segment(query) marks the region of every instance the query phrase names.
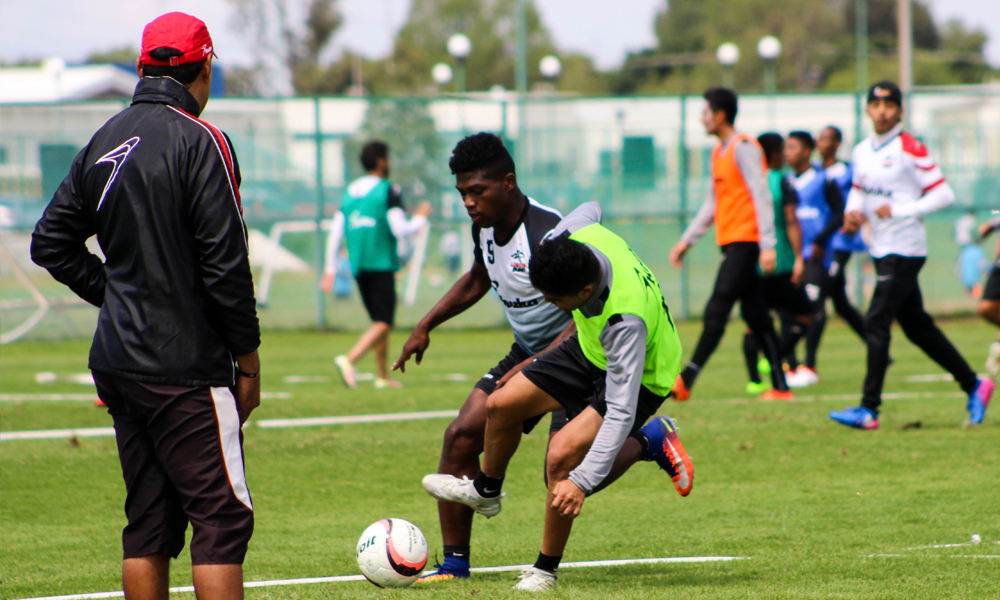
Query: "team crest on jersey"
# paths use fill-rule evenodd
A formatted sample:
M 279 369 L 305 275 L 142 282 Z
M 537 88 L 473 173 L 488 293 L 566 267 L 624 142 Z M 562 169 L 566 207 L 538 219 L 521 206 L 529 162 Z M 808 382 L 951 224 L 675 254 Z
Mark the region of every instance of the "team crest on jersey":
M 527 271 L 527 265 L 524 260 L 524 253 L 520 250 L 515 250 L 511 257 L 511 268 L 512 272 L 517 272 L 522 273 Z
M 893 157 L 890 155 L 884 158 L 882 164 L 883 168 L 888 168 L 892 167 L 893 161 Z

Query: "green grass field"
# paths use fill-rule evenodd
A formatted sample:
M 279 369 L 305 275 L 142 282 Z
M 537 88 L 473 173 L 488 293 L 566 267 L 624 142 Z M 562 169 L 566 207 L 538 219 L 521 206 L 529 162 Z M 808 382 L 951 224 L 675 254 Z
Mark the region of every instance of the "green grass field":
M 687 404 L 667 403 L 661 411 L 676 417 L 696 470 L 694 492 L 682 500 L 656 465 L 641 463 L 609 489 L 587 500 L 563 560 L 570 561 L 679 556 L 744 556 L 748 561 L 563 569 L 554 598 L 832 598 L 981 599 L 1000 597 L 1000 452 L 1000 415 L 995 408 L 981 428 L 963 429 L 965 402 L 952 382 L 907 382 L 907 376 L 941 372 L 897 331 L 886 391 L 901 395 L 885 403 L 879 432 L 857 432 L 829 422 L 826 412 L 856 403 L 864 370 L 862 344 L 839 322 L 830 327 L 820 359 L 821 383 L 790 403 L 760 403 L 742 393 L 745 378 L 739 346 L 741 328 L 735 322 Z M 446 420 L 283 429 L 245 429 L 248 478 L 256 509 L 256 529 L 245 567 L 247 581 L 355 574 L 354 544 L 365 526 L 393 515 L 416 523 L 428 537 L 432 557 L 441 547 L 435 503 L 421 490 L 420 477 L 435 470 Z M 119 590 L 124 491 L 113 438 L 0 442 L 0 597 L 7 599 Z M 332 371 L 331 357 L 352 345 L 354 336 L 317 333 L 266 334 L 262 346 L 263 390 L 292 393 L 291 399 L 267 401 L 250 419 L 458 409 L 475 379 L 502 357 L 512 341 L 508 331 L 436 333 L 424 364 L 402 376 L 402 390 L 343 389 Z M 542 475 L 544 435 L 527 436 L 508 473 L 503 514 L 489 521 L 476 517 L 472 563 L 481 566 L 533 563 L 540 544 L 544 491 Z M 512 598 L 513 573 L 494 573 L 456 584 L 391 591 L 358 582 L 250 589 L 248 598 Z M 50 370 L 62 375 L 85 372 L 88 342 L 18 343 L 3 348 L 1 393 L 88 392 L 85 386 L 70 383 L 36 384 L 35 373 Z M 109 416 L 89 402 L 0 402 L 0 430 L 110 426 Z M 975 321 L 947 321 L 943 328 L 974 366 L 980 367 L 995 330 Z M 172 586 L 191 583 L 187 552 L 173 565 Z M 952 548 L 907 550 L 912 547 L 965 541 L 979 533 L 984 543 Z M 285 384 L 286 375 L 332 376 L 330 383 Z M 681 326 L 687 356 L 700 330 L 698 323 Z M 444 374 L 467 374 L 467 382 L 448 381 Z M 392 352 L 398 352 L 404 334 L 396 334 Z

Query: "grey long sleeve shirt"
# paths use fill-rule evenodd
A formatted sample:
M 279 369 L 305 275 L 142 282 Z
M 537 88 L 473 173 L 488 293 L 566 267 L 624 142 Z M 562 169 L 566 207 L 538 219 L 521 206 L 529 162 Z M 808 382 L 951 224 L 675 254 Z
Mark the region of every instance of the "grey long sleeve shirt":
M 762 250 L 775 248 L 777 239 L 774 223 L 773 197 L 768 184 L 767 175 L 762 166 L 763 158 L 760 148 L 747 140 L 738 140 L 734 151 L 737 165 L 754 202 L 759 238 L 759 245 Z M 708 197 L 682 236 L 682 240 L 690 245 L 694 245 L 714 222 L 716 207 L 714 185 L 709 188 Z
M 628 436 L 636 418 L 638 400 L 645 362 L 647 330 L 645 322 L 638 316 L 627 314 L 609 318 L 600 336 L 600 342 L 607 358 L 605 399 L 607 407 L 603 422 L 590 449 L 581 463 L 569 474 L 569 479 L 588 495 L 607 477 L 618 453 Z M 609 291 L 613 284 L 614 274 L 610 260 L 598 250 L 588 245 L 599 261 L 601 268 L 601 278 L 597 288 L 588 301 L 579 310 L 587 318 L 602 314 Z M 549 236 L 557 236 L 567 232 L 571 234 L 589 225 L 601 222 L 601 208 L 595 201 L 582 205 L 563 219 Z

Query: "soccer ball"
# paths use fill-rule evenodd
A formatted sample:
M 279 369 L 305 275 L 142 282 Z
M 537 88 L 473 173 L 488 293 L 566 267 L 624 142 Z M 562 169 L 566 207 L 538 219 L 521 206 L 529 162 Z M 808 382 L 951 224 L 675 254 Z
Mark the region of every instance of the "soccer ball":
M 405 520 L 394 518 L 380 520 L 368 527 L 361 536 L 358 542 L 356 556 L 359 568 L 364 576 L 371 582 L 380 587 L 406 587 L 414 583 L 426 564 L 428 557 L 428 545 L 425 537 L 418 527 Z

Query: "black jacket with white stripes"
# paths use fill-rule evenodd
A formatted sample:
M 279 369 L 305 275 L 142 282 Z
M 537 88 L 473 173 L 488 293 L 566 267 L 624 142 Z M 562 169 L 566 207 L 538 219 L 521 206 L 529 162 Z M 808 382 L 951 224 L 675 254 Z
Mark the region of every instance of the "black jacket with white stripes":
M 239 168 L 230 141 L 219 129 L 197 118 L 200 106 L 185 86 L 170 78 L 143 78 L 136 87 L 132 105 L 108 121 L 82 150 L 33 231 L 31 258 L 85 300 L 101 308 L 89 358 L 91 369 L 131 379 L 165 384 L 195 386 L 231 386 L 235 381 L 234 357 L 252 352 L 259 346 L 260 334 L 239 191 Z M 88 251 L 84 241 L 95 234 L 106 261 Z

